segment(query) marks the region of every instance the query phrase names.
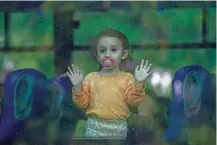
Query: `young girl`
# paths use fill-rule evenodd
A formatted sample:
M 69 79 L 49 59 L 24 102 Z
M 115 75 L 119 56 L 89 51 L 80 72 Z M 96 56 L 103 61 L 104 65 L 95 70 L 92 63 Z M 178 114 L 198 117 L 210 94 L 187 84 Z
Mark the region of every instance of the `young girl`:
M 97 38 L 93 45 L 94 55 L 101 65 L 101 70 L 98 72 L 93 72 L 87 75 L 83 81 L 83 76 L 80 70 L 76 65 L 72 64 L 71 69 L 69 66 L 67 74 L 71 81 L 73 85 L 72 91 L 73 99 L 76 105 L 80 108 L 86 109 L 86 114 L 88 118 L 86 124 L 85 137 L 90 138 L 113 138 L 126 139 L 127 135 L 127 120 L 130 115 L 129 106 L 136 106 L 144 99 L 145 95 L 145 87 L 144 82 L 145 80 L 151 72 L 150 70 L 151 64 L 147 61 L 142 60 L 140 65 L 135 68 L 135 77 L 131 74 L 120 70 L 119 66 L 121 62 L 128 57 L 129 53 L 129 42 L 126 36 L 122 33 L 116 30 L 112 29 L 106 29 L 100 33 Z

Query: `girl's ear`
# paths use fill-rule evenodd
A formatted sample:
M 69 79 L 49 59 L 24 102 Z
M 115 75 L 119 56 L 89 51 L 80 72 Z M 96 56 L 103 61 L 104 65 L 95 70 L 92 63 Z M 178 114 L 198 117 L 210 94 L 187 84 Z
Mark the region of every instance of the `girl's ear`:
M 123 53 L 122 60 L 123 58 L 123 60 L 127 58 L 129 54 L 129 51 L 125 49 Z

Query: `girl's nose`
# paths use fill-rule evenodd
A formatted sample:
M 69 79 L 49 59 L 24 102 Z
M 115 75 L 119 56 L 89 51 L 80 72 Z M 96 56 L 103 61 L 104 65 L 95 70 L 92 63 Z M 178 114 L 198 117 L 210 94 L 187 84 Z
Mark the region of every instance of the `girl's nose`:
M 106 56 L 110 56 L 110 51 L 108 49 L 106 52 Z

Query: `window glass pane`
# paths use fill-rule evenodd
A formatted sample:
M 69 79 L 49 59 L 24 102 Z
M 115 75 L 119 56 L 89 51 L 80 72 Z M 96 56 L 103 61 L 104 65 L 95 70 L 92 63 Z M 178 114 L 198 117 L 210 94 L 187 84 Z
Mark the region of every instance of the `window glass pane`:
M 88 44 L 92 37 L 96 36 L 99 32 L 106 28 L 112 28 L 117 29 L 125 33 L 128 37 L 130 42 L 135 44 L 137 42 L 143 39 L 138 36 L 141 36 L 141 27 L 136 27 L 132 25 L 128 19 L 130 13 L 117 13 L 113 11 L 110 12 L 95 12 L 83 13 L 81 12 L 75 13 L 75 19 L 81 20 L 80 21 L 80 25 L 79 29 L 75 30 L 74 39 L 76 45 L 86 45 Z
M 32 68 L 37 69 L 42 72 L 48 77 L 54 77 L 54 62 L 53 64 L 54 58 L 54 54 L 51 52 L 33 52 L 35 53 L 27 52 L 12 52 L 8 53 L 2 52 L 0 54 L 0 73 L 4 68 L 4 67 L 3 63 L 6 59 L 11 61 L 15 64 L 14 65 L 15 70 L 20 69 L 28 68 Z
M 180 9 L 172 9 L 164 10 L 159 12 L 158 11 L 160 20 L 159 22 L 165 35 L 170 43 L 174 44 L 177 43 L 194 43 L 201 42 L 202 38 L 202 23 L 201 10 L 199 9 L 194 8 L 190 9 L 184 8 L 183 9 L 179 8 Z
M 71 59 L 72 63 L 73 63 L 79 66 L 79 67 L 82 71 L 85 74 L 83 75 L 87 75 L 90 72 L 97 71 L 99 68 L 99 63 L 98 65 L 97 61 L 94 60 L 90 53 L 90 51 L 86 50 L 84 51 L 73 51 L 72 54 L 72 61 Z
M 128 37 L 131 44 L 152 44 L 158 42 L 161 37 L 165 38 L 171 43 L 186 43 L 201 42 L 201 35 L 202 31 L 201 26 L 202 26 L 201 11 L 200 9 L 190 9 L 184 8 L 186 9 L 171 9 L 160 11 L 161 12 L 155 11 L 145 10 L 140 12 L 139 11 L 140 15 L 136 15 L 132 13 L 128 12 L 119 11 L 99 12 L 92 12 L 88 13 L 80 12 L 75 13 L 75 19 L 80 20 L 80 25 L 79 29 L 75 30 L 75 34 L 74 36 L 76 45 L 87 45 L 93 36 L 97 35 L 101 31 L 105 28 L 109 28 L 108 27 L 117 29 L 125 33 Z
M 216 60 L 215 62 L 216 56 L 216 50 L 214 49 L 189 49 L 177 49 L 173 48 L 175 49 L 151 50 L 141 50 L 137 49 L 133 51 L 132 56 L 134 60 L 139 60 L 143 58 L 150 60 L 156 67 L 161 67 L 165 68 L 170 69 L 173 71 L 175 71 L 179 68 L 186 65 L 197 64 L 203 65 L 204 66 L 212 72 L 215 73 L 216 69 Z
M 208 32 L 207 30 L 207 40 L 210 42 L 216 42 L 216 8 L 210 8 L 208 11 L 207 28 Z
M 12 13 L 10 16 L 10 21 L 9 38 L 10 42 L 9 44 L 14 47 L 41 47 L 52 46 L 53 44 L 53 18 L 52 13 Z

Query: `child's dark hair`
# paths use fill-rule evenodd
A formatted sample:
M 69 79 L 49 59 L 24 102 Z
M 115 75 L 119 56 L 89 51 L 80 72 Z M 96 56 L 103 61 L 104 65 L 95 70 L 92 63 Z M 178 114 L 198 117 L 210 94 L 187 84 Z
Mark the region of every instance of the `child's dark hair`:
M 91 48 L 92 53 L 94 58 L 98 57 L 97 56 L 97 45 L 99 41 L 100 38 L 103 37 L 115 37 L 119 39 L 122 43 L 123 47 L 123 51 L 126 50 L 128 50 L 128 57 L 122 60 L 120 65 L 120 69 L 123 70 L 130 72 L 132 71 L 128 69 L 125 69 L 126 65 L 126 62 L 133 62 L 133 61 L 130 55 L 131 53 L 131 51 L 128 38 L 127 37 L 125 34 L 117 30 L 111 28 L 107 28 L 105 29 L 97 35 L 95 39 L 92 41 Z M 134 70 L 134 68 L 131 69 Z

